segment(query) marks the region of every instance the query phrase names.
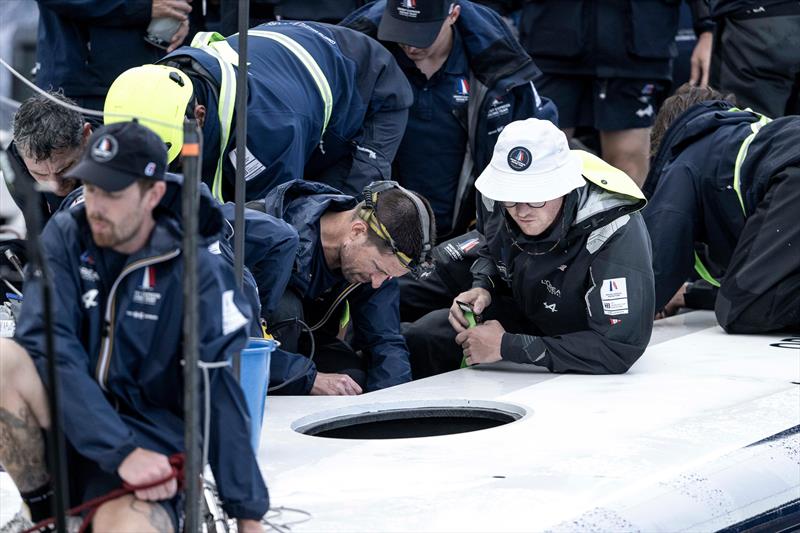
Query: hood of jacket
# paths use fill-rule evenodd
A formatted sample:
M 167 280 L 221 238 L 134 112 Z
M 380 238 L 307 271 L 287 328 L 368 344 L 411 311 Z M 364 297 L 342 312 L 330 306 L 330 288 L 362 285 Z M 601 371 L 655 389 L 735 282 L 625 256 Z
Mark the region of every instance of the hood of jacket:
M 461 0 L 457 3 L 462 9 L 455 26 L 461 37 L 472 72 L 481 83 L 491 88 L 497 88 L 498 84 L 507 85 L 511 87 L 537 77 L 541 72 L 513 35 L 507 25 L 498 14 L 489 8 L 466 0 Z M 387 0 L 379 0 L 364 6 L 347 17 L 341 24 L 366 34 L 377 39 L 377 33 Z
M 708 101 L 694 105 L 682 113 L 669 127 L 651 164 L 644 188 L 644 193 L 648 198 L 652 195 L 656 188 L 665 166 L 674 159 L 688 146 L 700 140 L 713 135 L 723 128 L 757 122 L 761 116 L 749 110 L 742 111 L 725 101 Z M 711 158 L 717 162 L 728 161 L 726 157 Z M 738 151 L 738 145 L 734 147 Z

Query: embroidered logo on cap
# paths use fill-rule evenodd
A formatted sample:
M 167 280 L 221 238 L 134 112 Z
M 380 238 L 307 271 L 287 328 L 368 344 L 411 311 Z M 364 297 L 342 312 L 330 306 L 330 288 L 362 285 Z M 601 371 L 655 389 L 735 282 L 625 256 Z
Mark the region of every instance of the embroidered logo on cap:
M 403 17 L 416 19 L 419 16 L 420 12 L 417 8 L 417 4 L 416 0 L 400 0 L 399 4 L 397 8 L 397 14 Z
M 509 151 L 507 159 L 508 164 L 511 169 L 517 171 L 524 171 L 531 165 L 532 159 L 531 151 L 523 147 L 515 147 Z
M 144 175 L 150 177 L 151 177 L 155 174 L 156 168 L 156 163 L 154 162 L 149 162 L 145 167 L 144 171 Z
M 94 160 L 101 163 L 109 161 L 114 158 L 118 150 L 118 145 L 116 139 L 110 135 L 104 135 L 96 141 L 91 151 L 91 155 Z

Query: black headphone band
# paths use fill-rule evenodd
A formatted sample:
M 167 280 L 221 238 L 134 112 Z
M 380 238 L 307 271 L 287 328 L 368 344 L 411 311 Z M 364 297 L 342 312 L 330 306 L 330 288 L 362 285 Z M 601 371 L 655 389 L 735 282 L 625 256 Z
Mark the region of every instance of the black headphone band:
M 429 262 L 432 246 L 430 233 L 431 225 L 430 215 L 423 202 L 417 195 L 401 186 L 396 181 L 390 180 L 374 181 L 366 186 L 363 193 L 365 204 L 367 208 L 375 210 L 376 208 L 377 195 L 388 190 L 396 188 L 412 201 L 416 209 L 422 232 L 422 249 L 418 263 L 424 263 Z

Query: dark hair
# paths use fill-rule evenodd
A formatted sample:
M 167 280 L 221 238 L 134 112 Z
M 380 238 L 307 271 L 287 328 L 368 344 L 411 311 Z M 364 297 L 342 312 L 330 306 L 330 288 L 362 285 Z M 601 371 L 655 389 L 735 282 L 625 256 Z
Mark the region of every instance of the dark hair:
M 78 112 L 67 109 L 43 95 L 39 94 L 24 101 L 14 116 L 13 125 L 13 139 L 21 154 L 39 161 L 49 158 L 55 150 L 80 148 L 83 138 L 84 117 Z M 74 101 L 60 93 L 48 92 L 51 97 L 68 104 L 77 105 Z
M 144 178 L 139 178 L 135 181 L 139 187 L 140 195 L 143 195 L 147 191 L 153 187 L 157 181 L 152 179 Z
M 672 123 L 691 106 L 706 101 L 725 101 L 731 104 L 736 105 L 734 94 L 724 94 L 708 86 L 704 87 L 693 86 L 687 82 L 680 86 L 675 93 L 664 101 L 655 119 L 651 132 L 651 155 L 655 156 L 666 133 Z
M 378 220 L 384 225 L 400 251 L 414 260 L 418 260 L 422 254 L 423 236 L 421 221 L 414 202 L 398 189 L 389 189 L 379 194 L 376 208 Z M 409 191 L 421 200 L 427 211 L 430 221 L 430 232 L 431 246 L 435 245 L 436 228 L 434 215 L 429 203 L 423 196 L 413 191 Z M 370 239 L 378 247 L 390 247 L 373 231 L 369 231 Z

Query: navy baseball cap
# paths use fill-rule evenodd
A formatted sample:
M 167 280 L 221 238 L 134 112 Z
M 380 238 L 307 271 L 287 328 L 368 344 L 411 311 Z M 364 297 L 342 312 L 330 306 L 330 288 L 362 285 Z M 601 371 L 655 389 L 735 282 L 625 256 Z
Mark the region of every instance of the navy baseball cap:
M 456 2 L 452 0 L 388 0 L 378 29 L 378 36 L 379 40 L 405 44 L 417 48 L 427 48 L 431 46 L 438 35 L 445 20 L 449 13 L 449 6 Z
M 118 191 L 126 188 L 139 179 L 163 180 L 167 162 L 167 149 L 160 137 L 150 129 L 136 122 L 118 122 L 99 128 L 89 139 L 88 148 L 77 165 L 72 168 L 64 177 L 68 178 L 79 179 L 86 183 L 90 183 L 108 192 Z

